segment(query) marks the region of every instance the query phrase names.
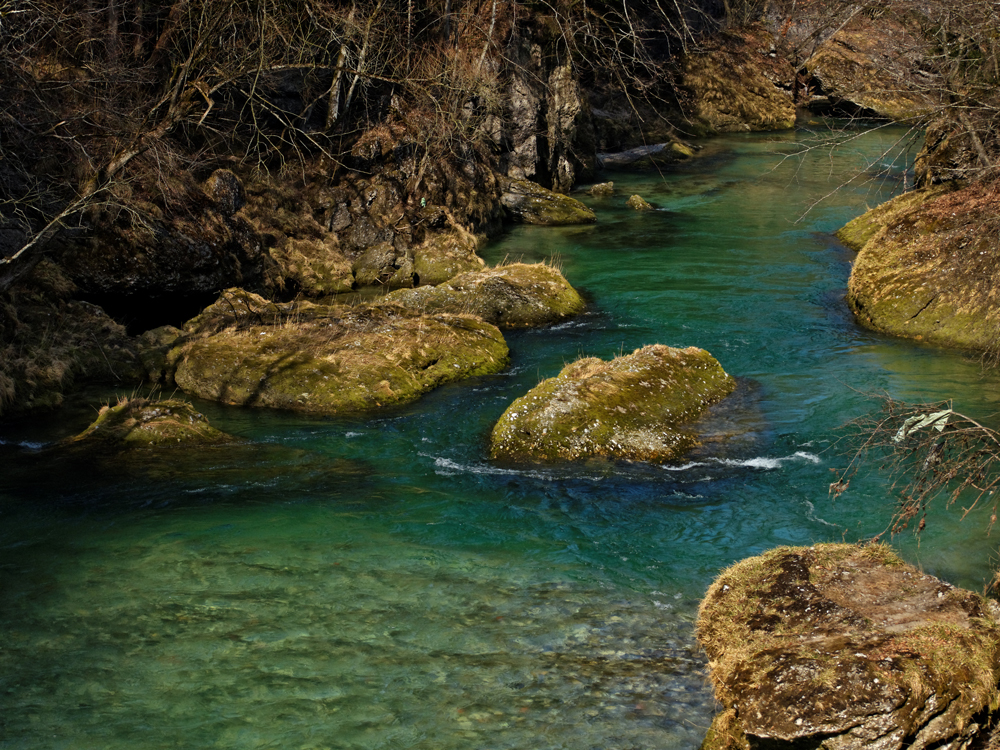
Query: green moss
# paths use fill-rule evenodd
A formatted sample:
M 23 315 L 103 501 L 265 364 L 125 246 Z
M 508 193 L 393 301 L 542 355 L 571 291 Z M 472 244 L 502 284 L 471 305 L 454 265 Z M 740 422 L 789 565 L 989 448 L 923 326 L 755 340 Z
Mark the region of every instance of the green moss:
M 541 326 L 551 324 L 582 312 L 586 303 L 557 269 L 545 264 L 525 264 L 517 263 L 461 274 L 438 286 L 396 291 L 386 296 L 385 301 L 391 304 L 397 304 L 418 312 L 444 312 L 473 314 L 492 324 L 508 328 Z
M 414 271 L 421 286 L 441 284 L 460 274 L 482 270 L 486 263 L 475 253 L 479 242 L 476 237 L 468 233 L 462 233 L 456 230 L 433 235 L 420 245 L 414 249 Z
M 547 189 L 527 180 L 512 180 L 501 198 L 501 203 L 515 221 L 531 224 L 553 226 L 593 223 L 596 219 L 596 215 L 592 210 L 576 199 Z
M 696 348 L 678 349 L 658 345 L 645 347 L 632 354 L 607 362 L 591 357 L 567 365 L 556 378 L 549 378 L 515 401 L 503 414 L 491 434 L 491 457 L 518 460 L 571 460 L 595 454 L 633 460 L 671 460 L 698 444 L 696 436 L 680 428 L 696 419 L 706 408 L 732 392 L 736 383 L 707 352 Z
M 293 308 L 283 321 L 270 325 L 235 326 L 186 339 L 170 356 L 178 363 L 172 378 L 185 392 L 226 403 L 288 409 L 320 414 L 364 411 L 407 402 L 444 383 L 501 370 L 508 361 L 508 349 L 498 329 L 472 316 L 443 314 L 419 315 L 385 303 L 378 305 L 307 307 L 300 318 Z
M 114 406 L 103 406 L 98 417 L 85 431 L 70 439 L 71 444 L 99 443 L 104 446 L 125 447 L 139 447 L 184 444 L 211 444 L 230 441 L 231 437 L 211 426 L 206 418 L 188 402 L 176 399 L 154 400 L 142 398 L 123 399 Z
M 846 298 L 860 323 L 883 332 L 946 346 L 983 350 L 995 349 L 1000 334 L 1000 314 L 993 272 L 1000 260 L 1000 230 L 997 226 L 1000 200 L 988 186 L 972 186 L 956 191 L 952 188 L 938 188 L 905 194 L 864 215 L 841 230 L 840 237 L 853 246 L 864 242 L 852 271 Z

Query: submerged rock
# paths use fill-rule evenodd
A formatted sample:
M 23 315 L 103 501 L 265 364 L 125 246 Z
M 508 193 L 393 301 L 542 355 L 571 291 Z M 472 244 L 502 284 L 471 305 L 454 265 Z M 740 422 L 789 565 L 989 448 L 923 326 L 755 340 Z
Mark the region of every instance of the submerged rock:
M 123 400 L 114 406 L 105 405 L 100 411 L 98 417 L 85 431 L 67 441 L 73 445 L 99 444 L 106 447 L 127 447 L 156 446 L 183 444 L 211 444 L 230 441 L 235 439 L 212 427 L 206 418 L 188 402 L 178 399 L 157 400 L 142 398 L 132 398 Z
M 170 369 L 165 376 L 188 394 L 232 404 L 290 409 L 317 414 L 355 412 L 408 402 L 444 383 L 501 370 L 508 361 L 508 350 L 499 329 L 473 316 L 441 313 L 423 315 L 390 303 L 351 306 L 302 303 L 275 304 L 242 290 L 229 290 L 212 306 L 184 326 L 184 334 L 163 359 Z
M 875 330 L 946 346 L 984 350 L 994 349 L 1000 333 L 1000 309 L 994 270 L 1000 265 L 1000 196 L 993 185 L 979 183 L 959 190 L 943 186 L 906 193 L 872 210 L 845 226 L 838 234 L 844 243 L 859 251 L 849 281 L 847 301 L 860 323 Z
M 462 274 L 439 286 L 402 290 L 389 294 L 384 300 L 423 313 L 436 312 L 471 313 L 492 324 L 508 328 L 540 326 L 554 323 L 582 312 L 585 302 L 556 268 L 543 264 L 526 264 L 518 263 Z
M 602 168 L 608 169 L 635 168 L 651 168 L 671 164 L 688 159 L 694 156 L 696 152 L 696 148 L 677 140 L 650 145 L 645 145 L 618 152 L 604 153 L 598 154 L 598 162 Z
M 1000 698 L 1000 627 L 995 616 L 997 607 L 971 592 L 958 589 L 901 562 L 887 546 L 831 544 L 797 548 L 783 547 L 740 562 L 723 572 L 708 590 L 699 614 L 697 634 L 710 659 L 711 680 L 724 710 L 717 716 L 702 747 L 707 750 L 795 747 L 823 748 L 827 750 L 965 748 L 984 739 Z
M 554 192 L 527 180 L 516 179 L 510 181 L 500 200 L 502 205 L 514 220 L 529 224 L 557 226 L 592 223 L 596 220 L 596 213 L 579 201 L 566 195 Z
M 709 353 L 697 348 L 678 349 L 654 344 L 608 362 L 595 358 L 584 358 L 565 367 L 557 377 L 547 379 L 515 401 L 503 414 L 491 434 L 491 457 L 518 460 L 572 460 L 592 455 L 634 460 L 659 461 L 671 460 L 699 444 L 695 435 L 681 429 L 734 390 L 735 382 Z

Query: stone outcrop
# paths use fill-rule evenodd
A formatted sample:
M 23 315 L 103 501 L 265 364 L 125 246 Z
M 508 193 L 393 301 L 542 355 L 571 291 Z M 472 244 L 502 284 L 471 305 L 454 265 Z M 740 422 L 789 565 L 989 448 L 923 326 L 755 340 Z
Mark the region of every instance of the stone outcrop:
M 886 333 L 946 346 L 983 350 L 995 349 L 1000 338 L 1000 309 L 995 271 L 1000 265 L 1000 193 L 997 183 L 977 183 L 958 190 L 952 185 L 929 188 L 904 194 L 872 210 L 846 225 L 837 235 L 849 246 L 859 251 L 848 285 L 848 303 L 861 324 Z
M 97 217 L 94 228 L 84 239 L 67 239 L 58 263 L 82 292 L 97 295 L 107 295 L 134 300 L 138 308 L 152 300 L 216 292 L 219 288 L 238 285 L 257 290 L 270 288 L 274 265 L 257 230 L 241 212 L 245 198 L 242 182 L 229 170 L 217 170 L 205 185 L 197 185 L 186 172 L 162 177 L 168 182 L 170 197 L 137 200 L 133 212 L 104 212 Z
M 65 442 L 76 447 L 89 446 L 98 446 L 104 449 L 137 447 L 214 444 L 236 440 L 211 426 L 206 418 L 189 402 L 174 398 L 161 400 L 141 398 L 130 398 L 122 401 L 114 406 L 106 405 L 102 407 L 96 420 L 81 433 Z
M 796 115 L 790 88 L 795 76 L 794 70 L 786 60 L 771 54 L 771 48 L 759 34 L 748 31 L 737 34 L 725 34 L 705 44 L 699 52 L 690 54 L 684 59 L 681 84 L 689 96 L 688 109 L 693 115 L 696 134 L 788 129 L 794 126 Z
M 509 182 L 501 197 L 500 202 L 512 220 L 523 223 L 540 225 L 555 226 L 593 223 L 596 219 L 596 214 L 581 202 L 566 195 L 549 190 L 533 182 L 515 179 Z
M 585 302 L 556 268 L 543 264 L 527 264 L 517 263 L 479 271 L 464 273 L 436 286 L 396 291 L 386 296 L 383 300 L 421 313 L 440 312 L 473 314 L 494 325 L 506 328 L 531 327 L 553 324 L 584 311 Z
M 236 405 L 281 408 L 316 414 L 351 413 L 407 402 L 440 385 L 468 377 L 496 372 L 507 364 L 508 350 L 499 329 L 473 316 L 442 313 L 421 315 L 390 303 L 351 306 L 302 303 L 275 304 L 243 290 L 229 290 L 214 304 L 179 330 L 166 329 L 148 337 L 151 351 L 144 359 L 150 364 L 160 363 L 159 379 L 173 383 L 187 394 Z
M 593 174 L 595 146 L 590 107 L 585 93 L 573 71 L 572 60 L 567 58 L 562 47 L 562 31 L 553 17 L 539 14 L 535 19 L 525 19 L 523 29 L 527 32 L 508 53 L 513 61 L 506 105 L 508 129 L 499 140 L 510 147 L 501 157 L 501 171 L 513 179 L 533 181 L 558 192 L 567 192 L 577 180 Z
M 65 274 L 53 263 L 43 259 L 18 286 L 0 295 L 0 416 L 22 411 L 55 407 L 63 402 L 64 394 L 75 385 L 84 382 L 116 384 L 139 382 L 143 371 L 134 340 L 129 337 L 124 327 L 113 320 L 99 306 L 71 298 L 79 291 Z
M 807 89 L 799 92 L 802 103 L 815 111 L 878 117 L 895 120 L 907 120 L 927 114 L 940 104 L 939 97 L 931 93 L 937 91 L 938 81 L 927 70 L 925 45 L 904 26 L 895 20 L 887 18 L 877 20 L 856 18 L 822 43 L 803 65 L 800 77 Z
M 678 349 L 654 344 L 609 361 L 586 357 L 566 366 L 557 377 L 547 379 L 511 404 L 496 424 L 491 435 L 491 457 L 498 459 L 551 461 L 600 456 L 629 460 L 662 461 L 672 460 L 699 444 L 696 435 L 684 429 L 709 407 L 734 391 L 735 382 L 709 353 L 697 348 Z
M 900 561 L 886 545 L 827 545 L 793 548 L 783 547 L 740 562 L 723 572 L 710 587 L 700 609 L 696 635 L 709 656 L 711 680 L 722 707 L 704 741 L 703 750 L 751 750 L 780 747 L 831 750 L 921 750 L 946 747 L 954 750 L 983 746 L 1000 700 L 1000 627 L 995 606 L 972 592 L 957 589 Z

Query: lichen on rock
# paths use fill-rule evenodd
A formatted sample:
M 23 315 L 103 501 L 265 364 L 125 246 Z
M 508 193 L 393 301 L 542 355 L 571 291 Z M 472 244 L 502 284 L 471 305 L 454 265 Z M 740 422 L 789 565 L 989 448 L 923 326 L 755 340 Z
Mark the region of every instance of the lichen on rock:
M 827 750 L 965 748 L 984 737 L 1000 703 L 1000 628 L 995 607 L 972 592 L 961 590 L 906 565 L 885 545 L 822 544 L 811 547 L 782 547 L 738 563 L 722 572 L 709 589 L 700 609 L 696 635 L 710 658 L 711 681 L 723 707 L 709 731 L 702 750 L 747 750 L 769 747 L 807 747 Z
M 76 446 L 99 445 L 105 448 L 123 448 L 173 445 L 212 444 L 233 441 L 232 437 L 212 427 L 204 416 L 189 402 L 178 399 L 157 400 L 137 397 L 123 399 L 114 406 L 106 405 L 102 407 L 96 420 L 81 433 L 68 440 L 67 444 Z
M 1000 337 L 1000 289 L 996 282 L 996 269 L 1000 264 L 1000 192 L 997 182 L 982 182 L 955 191 L 954 186 L 938 186 L 904 194 L 854 220 L 837 234 L 847 244 L 860 250 L 849 280 L 847 301 L 859 322 L 871 329 L 946 346 L 982 350 L 994 350 Z
M 554 461 L 600 456 L 632 460 L 671 461 L 698 444 L 697 436 L 683 428 L 735 389 L 735 382 L 708 352 L 694 347 L 679 349 L 653 344 L 607 362 L 593 357 L 581 359 L 563 368 L 558 376 L 546 380 L 512 403 L 497 422 L 491 434 L 491 456 L 496 459 Z
M 229 290 L 217 303 L 184 326 L 184 335 L 163 360 L 174 368 L 166 377 L 187 393 L 231 404 L 289 409 L 316 414 L 359 412 L 409 402 L 439 385 L 465 378 L 500 371 L 508 361 L 508 350 L 499 329 L 473 316 L 446 313 L 420 314 L 387 302 L 357 306 L 302 303 L 277 304 L 241 290 Z
M 515 263 L 494 268 L 460 274 L 443 284 L 396 291 L 386 296 L 384 300 L 420 312 L 471 313 L 494 325 L 507 328 L 532 327 L 552 324 L 582 312 L 586 303 L 557 269 L 543 263 L 531 264 Z

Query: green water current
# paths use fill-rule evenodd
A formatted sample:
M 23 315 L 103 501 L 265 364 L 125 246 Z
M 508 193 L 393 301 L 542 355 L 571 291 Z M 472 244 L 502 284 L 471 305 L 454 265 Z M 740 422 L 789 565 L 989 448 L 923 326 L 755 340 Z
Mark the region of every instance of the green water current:
M 509 333 L 513 365 L 501 374 L 445 387 L 409 407 L 358 419 L 318 419 L 198 403 L 216 426 L 246 441 L 228 447 L 151 453 L 130 461 L 78 460 L 43 447 L 87 424 L 102 396 L 82 399 L 50 418 L 0 425 L 0 748 L 254 748 L 610 750 L 697 748 L 715 709 L 692 630 L 699 598 L 720 567 L 776 545 L 860 539 L 883 531 L 891 514 L 885 478 L 863 472 L 835 503 L 826 489 L 846 460 L 830 449 L 839 424 L 872 408 L 864 393 L 883 391 L 908 399 L 952 398 L 976 415 L 996 411 L 998 377 L 963 355 L 880 336 L 857 327 L 842 301 L 852 255 L 831 236 L 840 225 L 904 187 L 907 159 L 900 129 L 888 128 L 864 135 L 803 128 L 794 132 L 724 137 L 708 141 L 699 159 L 663 172 L 609 173 L 619 192 L 609 198 L 584 198 L 598 213 L 597 225 L 569 228 L 519 228 L 486 250 L 487 258 L 555 261 L 590 302 L 584 316 L 553 328 Z M 704 426 L 717 439 L 675 466 L 597 462 L 551 467 L 500 466 L 486 459 L 486 435 L 511 400 L 580 355 L 608 357 L 651 343 L 705 347 L 740 381 L 740 389 Z M 918 545 L 908 536 L 896 540 L 907 558 L 960 585 L 982 588 L 991 547 L 979 524 L 942 513 Z M 630 193 L 641 193 L 657 210 L 639 213 L 623 206 Z

